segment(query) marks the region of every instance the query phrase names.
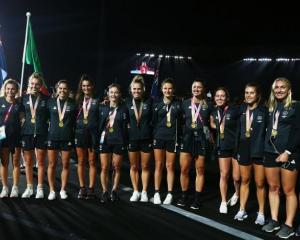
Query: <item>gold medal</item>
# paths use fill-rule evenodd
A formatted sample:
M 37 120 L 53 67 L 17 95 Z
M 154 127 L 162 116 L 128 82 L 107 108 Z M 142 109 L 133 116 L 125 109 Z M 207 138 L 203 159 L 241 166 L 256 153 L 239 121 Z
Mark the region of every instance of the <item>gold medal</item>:
M 35 122 L 35 118 L 31 118 L 31 123 L 34 124 L 35 124 L 36 120 Z
M 196 123 L 194 121 L 191 125 L 191 128 L 195 129 L 196 127 Z
M 224 139 L 225 137 L 225 135 L 222 131 L 220 134 L 220 139 Z
M 171 126 L 171 122 L 167 121 L 169 122 L 166 122 L 166 126 L 169 128 L 171 128 L 172 124 Z
M 59 127 L 61 127 L 61 129 L 64 125 L 63 121 L 60 121 L 59 123 Z
M 86 126 L 88 123 L 88 119 L 84 118 L 86 119 L 83 119 L 83 122 Z
M 251 134 L 250 135 L 250 131 L 246 131 L 245 136 L 247 137 L 245 138 L 250 138 Z
M 273 129 L 272 130 L 271 135 L 274 137 L 276 137 L 278 133 L 277 130 Z
M 112 127 L 110 127 L 109 130 L 110 133 L 114 133 L 112 132 L 114 131 Z

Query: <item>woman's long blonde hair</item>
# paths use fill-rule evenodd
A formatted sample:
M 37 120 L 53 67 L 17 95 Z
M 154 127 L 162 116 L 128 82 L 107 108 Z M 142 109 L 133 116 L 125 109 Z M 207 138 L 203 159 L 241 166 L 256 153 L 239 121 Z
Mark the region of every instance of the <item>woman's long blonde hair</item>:
M 283 77 L 278 77 L 280 78 L 276 78 L 273 83 L 271 89 L 271 91 L 267 104 L 269 111 L 270 112 L 274 111 L 277 105 L 276 99 L 274 95 L 275 86 L 278 81 L 284 82 L 287 85 L 288 89 L 288 96 L 283 100 L 284 106 L 284 108 L 290 108 L 292 104 L 292 97 L 291 84 L 289 80 L 287 78 Z

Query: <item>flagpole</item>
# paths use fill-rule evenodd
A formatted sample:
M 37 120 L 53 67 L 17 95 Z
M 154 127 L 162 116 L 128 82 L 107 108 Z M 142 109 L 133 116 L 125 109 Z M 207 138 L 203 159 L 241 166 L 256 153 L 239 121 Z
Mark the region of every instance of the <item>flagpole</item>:
M 24 45 L 22 61 L 22 70 L 21 75 L 20 92 L 20 98 L 22 95 L 23 82 L 24 74 L 25 62 L 26 50 L 28 34 L 28 30 L 29 22 L 31 14 L 32 13 L 28 12 L 26 14 L 27 19 L 26 26 L 25 38 Z

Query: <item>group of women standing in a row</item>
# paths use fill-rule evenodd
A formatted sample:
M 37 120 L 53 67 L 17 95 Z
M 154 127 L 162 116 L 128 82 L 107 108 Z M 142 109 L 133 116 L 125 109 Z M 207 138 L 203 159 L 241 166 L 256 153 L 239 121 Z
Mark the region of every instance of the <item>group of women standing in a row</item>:
M 119 184 L 121 164 L 127 149 L 130 162 L 130 175 L 134 191 L 129 201 L 148 202 L 148 188 L 150 173 L 149 166 L 153 150 L 155 162 L 154 183 L 155 191 L 153 201 L 155 205 L 162 203 L 160 190 L 164 167 L 167 171 L 167 193 L 162 204 L 170 204 L 173 200 L 173 188 L 175 176 L 175 157 L 180 149 L 180 180 L 182 193 L 176 205 L 186 206 L 188 202 L 189 173 L 193 163 L 195 167 L 195 193 L 191 208 L 198 210 L 204 185 L 205 156 L 209 142 L 216 143 L 220 172 L 220 184 L 221 201 L 219 212 L 226 214 L 228 204 L 234 206 L 240 199 L 240 208 L 234 219 L 241 221 L 247 218 L 246 208 L 252 169 L 257 189 L 258 212 L 255 224 L 264 225 L 263 230 L 269 232 L 280 229 L 277 235 L 283 238 L 291 237 L 294 233 L 292 225 L 297 209 L 297 199 L 295 191 L 298 170 L 300 137 L 299 126 L 299 104 L 292 101 L 290 82 L 284 78 L 279 78 L 274 81 L 267 107 L 261 104 L 261 95 L 259 87 L 255 84 L 246 84 L 244 103 L 240 106 L 229 104 L 229 94 L 226 88 L 221 87 L 216 90 L 213 104 L 206 99 L 204 86 L 202 80 L 195 80 L 192 84 L 192 97 L 182 102 L 174 96 L 174 82 L 168 78 L 161 83 L 163 97 L 156 101 L 145 97 L 145 85 L 142 76 L 135 76 L 130 85 L 131 97 L 123 101 L 120 86 L 112 83 L 108 88 L 107 99 L 102 102 L 95 98 L 93 82 L 86 76 L 81 76 L 75 101 L 69 97 L 69 83 L 63 79 L 56 84 L 56 96 L 50 99 L 39 92 L 43 78 L 36 72 L 29 77 L 28 92 L 19 101 L 16 97 L 20 87 L 15 80 L 9 79 L 3 84 L 3 92 L 0 102 L 1 173 L 3 186 L 0 197 L 9 197 L 9 190 L 7 181 L 9 153 L 13 151 L 13 184 L 10 197 L 18 197 L 19 160 L 22 147 L 26 168 L 27 187 L 22 195 L 23 199 L 33 196 L 33 164 L 35 155 L 38 162 L 38 183 L 35 198 L 44 198 L 43 184 L 45 168 L 44 163 L 48 153 L 48 163 L 47 172 L 50 191 L 47 199 L 52 200 L 56 198 L 55 187 L 55 172 L 59 151 L 61 152 L 62 165 L 60 198 L 67 199 L 66 187 L 68 179 L 70 154 L 74 143 L 78 159 L 78 175 L 80 187 L 78 198 L 83 199 L 95 198 L 94 187 L 97 174 L 95 159 L 98 152 L 101 163 L 101 172 L 100 176 L 102 188 L 101 202 L 114 201 L 118 199 L 117 189 Z M 279 202 L 281 185 L 286 198 L 286 222 L 280 227 L 278 222 Z M 265 225 L 264 211 L 265 207 L 265 178 L 269 186 L 269 202 L 272 219 Z M 231 166 L 235 189 L 234 194 L 227 203 L 227 192 Z M 89 185 L 86 189 L 85 176 L 85 159 L 89 161 Z M 109 190 L 109 172 L 111 165 L 113 169 L 111 192 Z M 139 168 L 141 168 L 142 192 L 139 192 Z M 210 133 L 215 129 L 216 138 Z

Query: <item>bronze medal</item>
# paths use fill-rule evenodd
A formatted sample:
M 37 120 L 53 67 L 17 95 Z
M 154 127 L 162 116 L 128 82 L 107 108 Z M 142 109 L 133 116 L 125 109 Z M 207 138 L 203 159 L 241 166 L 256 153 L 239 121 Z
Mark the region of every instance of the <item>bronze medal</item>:
M 250 138 L 251 134 L 250 135 L 250 131 L 246 131 L 245 136 L 247 137 L 245 138 Z
M 171 128 L 172 124 L 171 126 L 171 122 L 168 121 L 166 124 L 167 127 L 170 128 Z
M 84 118 L 83 121 L 83 122 L 86 126 L 88 123 L 88 119 Z
M 220 133 L 220 139 L 224 139 L 225 138 L 225 134 L 224 133 Z
M 31 118 L 31 123 L 34 124 L 35 124 L 36 121 L 35 118 Z
M 61 129 L 64 125 L 63 121 L 60 121 L 59 123 L 59 127 L 61 127 Z
M 195 129 L 196 127 L 196 123 L 194 121 L 191 125 L 191 128 Z
M 110 127 L 109 130 L 110 133 L 114 133 L 112 132 L 114 131 L 112 127 Z
M 277 130 L 273 129 L 272 130 L 271 135 L 274 137 L 276 137 L 278 133 Z

